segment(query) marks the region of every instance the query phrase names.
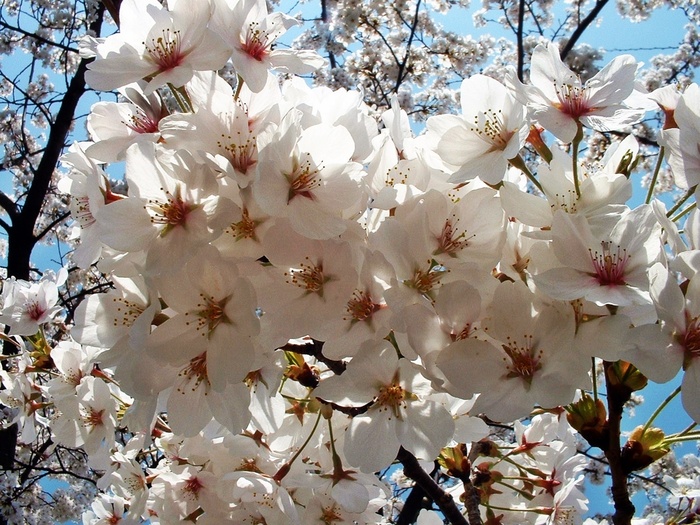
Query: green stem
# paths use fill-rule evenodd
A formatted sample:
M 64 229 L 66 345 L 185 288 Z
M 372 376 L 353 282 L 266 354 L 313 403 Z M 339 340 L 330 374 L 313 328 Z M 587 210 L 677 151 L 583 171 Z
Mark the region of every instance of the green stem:
M 664 157 L 665 150 L 663 146 L 662 146 L 659 151 L 656 164 L 645 201 L 645 204 L 649 204 L 653 196 L 654 190 L 658 177 L 660 170 L 661 165 Z
M 671 437 L 678 437 L 686 435 L 688 433 L 699 424 L 695 422 L 694 422 L 690 424 L 690 425 L 680 432 L 674 435 L 668 436 Z
M 667 213 L 667 217 L 671 217 L 695 192 L 696 186 L 691 187 L 686 192 Z
M 693 202 L 692 204 L 687 207 L 673 218 L 671 218 L 671 221 L 676 222 L 682 218 L 685 215 L 697 207 L 697 203 Z
M 238 100 L 239 96 L 243 86 L 244 82 L 243 78 L 239 75 L 237 75 L 237 79 L 236 90 L 234 94 L 234 100 Z
M 573 162 L 572 163 L 573 177 L 576 194 L 579 199 L 581 195 L 579 180 L 578 175 L 578 158 L 579 146 L 582 140 L 583 136 L 583 128 L 580 122 L 578 124 L 578 131 L 572 143 L 573 152 L 572 153 Z
M 695 441 L 700 440 L 700 434 L 692 434 L 694 435 L 689 435 L 681 437 L 670 437 L 664 438 L 663 442 L 666 443 L 675 443 L 689 441 Z
M 297 451 L 290 460 L 280 467 L 273 477 L 274 480 L 279 483 L 283 478 L 287 475 L 291 468 L 291 466 L 308 444 L 315 433 L 321 418 L 321 412 L 319 411 L 317 418 L 311 431 L 309 435 L 301 447 Z
M 598 399 L 598 398 L 597 375 L 595 357 L 591 357 L 592 365 L 592 376 L 593 398 L 596 403 Z
M 643 427 L 640 437 L 641 438 L 656 418 L 669 403 L 679 394 L 681 390 L 680 384 L 657 408 L 652 414 L 648 420 Z
M 328 418 L 329 436 L 332 455 L 332 459 L 334 467 L 334 474 L 337 472 L 342 472 L 342 462 L 336 450 L 334 440 L 332 425 L 332 418 Z
M 529 169 L 524 161 L 520 155 L 518 155 L 510 160 L 509 158 L 509 163 L 514 167 L 518 169 L 523 172 L 530 182 L 532 182 L 535 187 L 537 187 L 540 192 L 544 193 L 542 186 Z
M 187 106 L 185 101 L 180 93 L 176 87 L 173 84 L 169 83 L 167 84 L 181 111 L 185 113 L 189 112 L 189 108 Z

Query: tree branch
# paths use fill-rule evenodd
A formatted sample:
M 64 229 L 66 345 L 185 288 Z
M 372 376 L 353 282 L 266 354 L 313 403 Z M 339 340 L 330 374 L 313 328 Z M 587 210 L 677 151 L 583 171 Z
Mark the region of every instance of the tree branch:
M 420 8 L 421 0 L 417 0 L 416 6 L 412 24 L 410 26 L 410 32 L 406 47 L 406 52 L 404 58 L 399 65 L 399 67 L 394 92 L 398 94 L 398 90 L 406 75 L 407 74 L 406 69 L 410 56 L 410 50 L 416 31 L 418 24 L 418 17 Z
M 517 75 L 520 82 L 524 82 L 524 45 L 523 41 L 524 23 L 525 0 L 519 0 L 518 21 L 516 34 L 517 46 Z
M 595 6 L 576 28 L 560 53 L 561 58 L 563 61 L 573 48 L 587 28 L 593 23 L 602 9 L 607 4 L 608 0 L 597 0 Z
M 419 463 L 415 456 L 402 447 L 398 451 L 397 459 L 403 464 L 405 475 L 416 482 L 436 504 L 452 525 L 469 525 L 466 519 L 462 514 L 451 496 L 440 487 L 430 475 L 421 468 Z
M 624 404 L 630 399 L 631 391 L 623 384 L 613 384 L 610 380 L 608 370 L 614 363 L 604 362 L 608 408 L 609 444 L 604 452 L 608 462 L 612 480 L 611 490 L 615 508 L 615 512 L 612 517 L 614 525 L 630 525 L 636 509 L 629 498 L 628 481 L 628 473 L 622 465 L 620 440 L 621 432 L 621 422 Z
M 50 40 L 40 36 L 34 33 L 31 33 L 19 27 L 12 26 L 4 21 L 0 20 L 0 26 L 8 30 L 14 31 L 23 35 L 27 37 L 32 38 L 42 43 L 65 50 L 65 51 L 75 53 L 79 53 L 79 50 Z

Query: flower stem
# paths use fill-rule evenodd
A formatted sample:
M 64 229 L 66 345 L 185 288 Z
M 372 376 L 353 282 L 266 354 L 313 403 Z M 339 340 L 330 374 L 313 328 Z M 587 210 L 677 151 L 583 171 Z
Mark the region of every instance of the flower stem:
M 664 401 L 660 404 L 650 417 L 643 427 L 640 437 L 641 438 L 656 418 L 669 403 L 679 394 L 681 390 L 680 384 L 672 393 L 668 395 Z
M 596 364 L 595 357 L 591 357 L 592 365 L 592 376 L 593 398 L 596 403 L 598 399 L 597 374 L 596 369 Z
M 614 525 L 630 525 L 635 512 L 635 508 L 629 497 L 628 478 L 629 472 L 626 471 L 621 459 L 621 448 L 620 444 L 621 428 L 621 420 L 625 403 L 630 399 L 631 391 L 626 388 L 620 388 L 624 385 L 617 385 L 612 383 L 608 371 L 616 363 L 604 361 L 608 409 L 608 424 L 609 438 L 604 453 L 608 462 L 612 480 L 611 490 L 615 509 L 612 519 Z
M 665 150 L 663 146 L 662 146 L 659 151 L 656 164 L 645 201 L 645 204 L 649 204 L 653 196 L 654 190 L 658 177 L 660 170 L 661 165 L 664 157 Z
M 583 128 L 580 122 L 578 124 L 578 131 L 572 143 L 573 152 L 572 153 L 572 166 L 574 185 L 577 197 L 580 198 L 581 194 L 579 181 L 578 174 L 578 158 L 579 146 L 583 137 Z
M 317 418 L 311 431 L 309 435 L 303 444 L 296 452 L 290 460 L 280 467 L 273 477 L 274 480 L 278 483 L 290 472 L 291 466 L 304 449 L 308 444 L 315 433 L 321 418 L 321 412 L 319 411 Z
M 667 217 L 671 217 L 694 193 L 697 186 L 692 186 L 694 187 L 689 188 L 686 192 L 666 214 Z
M 687 207 L 670 220 L 674 221 L 672 222 L 676 222 L 679 220 L 685 215 L 697 207 L 697 203 L 693 202 L 692 204 Z
M 186 113 L 191 112 L 186 100 L 182 95 L 182 93 L 172 84 L 168 82 L 168 86 L 181 111 Z
M 529 169 L 524 161 L 520 155 L 518 155 L 510 160 L 509 158 L 509 163 L 514 167 L 518 169 L 523 172 L 530 182 L 536 187 L 537 187 L 540 192 L 544 193 L 542 186 Z
M 237 75 L 236 92 L 235 90 L 234 96 L 234 100 L 238 100 L 241 91 L 243 86 L 244 82 L 243 78 L 239 75 Z

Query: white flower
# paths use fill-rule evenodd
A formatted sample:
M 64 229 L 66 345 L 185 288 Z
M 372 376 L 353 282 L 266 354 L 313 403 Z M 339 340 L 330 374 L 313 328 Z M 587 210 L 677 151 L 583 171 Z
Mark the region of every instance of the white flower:
M 446 115 L 435 116 L 428 119 L 427 126 L 429 132 L 437 135 L 437 153 L 449 165 L 455 167 L 449 182 L 458 183 L 477 177 L 490 184 L 496 184 L 502 180 L 508 167 L 508 161 L 517 156 L 528 134 L 529 129 L 525 117 L 525 109 L 508 91 L 505 86 L 492 78 L 481 75 L 476 75 L 462 82 L 460 97 L 462 109 L 461 117 Z
M 700 86 L 691 83 L 679 99 L 673 115 L 678 128 L 666 129 L 661 132 L 661 143 L 670 150 L 669 164 L 673 173 L 675 182 L 681 188 L 691 188 L 700 182 Z
M 599 131 L 616 130 L 639 121 L 645 115 L 645 110 L 628 107 L 624 102 L 634 91 L 634 81 L 638 64 L 630 54 L 617 57 L 594 76 L 584 83 L 561 60 L 558 47 L 552 43 L 538 45 L 532 54 L 530 76 L 532 87 L 525 87 L 531 106 L 534 111 L 533 116 L 541 125 L 563 142 L 571 143 L 577 134 L 579 123 Z
M 10 335 L 33 335 L 38 331 L 40 326 L 50 321 L 62 309 L 58 304 L 58 287 L 64 283 L 67 277 L 67 272 L 63 267 L 57 275 L 47 274 L 37 284 L 12 278 L 4 282 L 2 293 L 3 304 L 0 316 L 0 321 L 10 326 Z
M 215 0 L 215 9 L 212 21 L 212 26 L 232 49 L 231 59 L 236 71 L 253 92 L 260 92 L 267 82 L 270 68 L 296 74 L 310 73 L 324 64 L 324 60 L 315 52 L 303 50 L 274 49 L 275 41 L 290 28 L 298 24 L 297 20 L 281 13 L 268 14 L 265 0 Z
M 570 308 L 560 309 L 554 306 L 545 306 L 535 312 L 534 296 L 523 283 L 500 283 L 483 324 L 488 338 L 474 336 L 459 340 L 449 346 L 438 356 L 436 364 L 451 384 L 451 394 L 464 398 L 480 393 L 472 410 L 477 413 L 483 411 L 491 418 L 500 421 L 510 421 L 527 415 L 535 405 L 552 407 L 572 402 L 576 389 L 586 386 L 590 359 L 586 356 L 572 354 L 569 350 L 572 346 L 575 330 L 573 313 Z
M 211 16 L 211 6 L 208 0 L 193 2 L 185 0 L 170 3 L 171 11 L 154 0 L 126 0 L 121 3 L 120 10 L 121 32 L 109 37 L 97 46 L 95 59 L 86 73 L 86 80 L 93 89 L 111 90 L 142 79 L 149 81 L 144 91 L 147 96 L 160 86 L 170 83 L 177 87 L 184 85 L 192 76 L 194 70 L 218 70 L 225 64 L 229 56 L 229 49 L 217 35 L 207 27 Z
M 658 225 L 650 206 L 643 205 L 625 214 L 607 236 L 594 236 L 585 218 L 579 215 L 572 215 L 559 211 L 555 212 L 552 229 L 552 250 L 560 265 L 533 276 L 538 289 L 555 299 L 567 301 L 583 298 L 594 302 L 599 305 L 611 304 L 621 306 L 650 304 L 646 269 L 657 260 L 661 251 Z
M 367 411 L 354 417 L 350 422 L 345 439 L 344 452 L 349 463 L 368 473 L 387 467 L 395 458 L 401 445 L 418 457 L 426 460 L 433 459 L 439 451 L 451 438 L 454 431 L 454 423 L 449 413 L 441 404 L 427 398 L 431 390 L 430 385 L 406 359 L 398 359 L 395 349 L 385 341 L 363 345 L 341 376 L 332 377 L 322 382 L 313 392 L 316 397 L 345 406 L 361 406 L 371 403 Z

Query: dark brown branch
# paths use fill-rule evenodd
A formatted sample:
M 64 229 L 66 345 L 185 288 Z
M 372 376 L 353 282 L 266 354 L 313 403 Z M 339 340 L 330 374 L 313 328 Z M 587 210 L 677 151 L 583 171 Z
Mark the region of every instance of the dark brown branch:
M 576 28 L 560 53 L 561 58 L 563 61 L 576 44 L 585 31 L 595 20 L 608 1 L 609 0 L 597 0 L 595 6 Z
M 418 20 L 421 0 L 417 0 L 416 6 L 412 24 L 410 26 L 410 32 L 406 47 L 406 52 L 403 60 L 399 65 L 394 92 L 397 93 L 400 86 L 407 74 L 407 67 L 410 56 L 411 45 L 415 36 L 417 25 L 418 27 Z
M 27 280 L 29 279 L 29 262 L 32 250 L 37 240 L 34 236 L 33 230 L 43 206 L 53 174 L 70 132 L 76 109 L 80 99 L 86 90 L 85 74 L 89 60 L 82 60 L 68 87 L 58 112 L 51 127 L 45 149 L 34 176 L 21 212 L 8 233 L 8 275 Z M 98 15 L 90 27 L 94 34 L 99 35 L 104 13 L 104 6 L 100 5 L 98 9 Z
M 405 475 L 416 482 L 435 503 L 440 509 L 449 522 L 454 525 L 468 525 L 468 522 L 457 506 L 452 497 L 440 487 L 430 475 L 421 468 L 419 463 L 415 456 L 402 447 L 398 451 L 397 459 L 403 464 Z
M 422 509 L 431 510 L 433 506 L 432 501 L 426 492 L 420 485 L 416 483 L 411 487 L 399 514 L 396 520 L 396 525 L 410 525 L 416 523 L 418 517 Z M 435 462 L 433 470 L 428 475 L 438 483 L 440 474 L 439 465 Z
M 6 194 L 4 192 L 0 192 L 0 206 L 8 215 L 12 222 L 16 216 L 18 212 L 16 203 Z
M 518 79 L 522 82 L 524 82 L 524 55 L 525 55 L 523 39 L 524 25 L 525 0 L 519 0 L 518 21 L 516 34 L 517 48 L 517 73 Z
M 120 25 L 119 11 L 122 0 L 102 0 L 101 3 L 107 10 L 117 26 L 118 28 Z
M 612 518 L 614 525 L 630 525 L 636 509 L 629 498 L 628 479 L 629 472 L 627 472 L 621 460 L 621 448 L 620 444 L 621 428 L 621 421 L 625 403 L 630 399 L 631 391 L 623 384 L 612 384 L 609 378 L 608 370 L 614 363 L 604 362 L 608 408 L 609 443 L 607 448 L 604 452 L 608 462 L 612 480 L 611 489 L 615 510 Z
M 32 38 L 44 44 L 59 48 L 65 51 L 73 53 L 79 53 L 79 49 L 72 48 L 63 44 L 52 41 L 34 33 L 26 31 L 19 27 L 12 26 L 5 22 L 0 19 L 0 27 L 9 30 L 14 31 L 23 35 L 28 38 Z
M 34 237 L 38 241 L 40 240 L 49 233 L 59 224 L 63 221 L 70 216 L 70 212 L 66 212 L 61 214 L 48 225 L 40 232 Z
M 324 342 L 313 339 L 309 339 L 310 342 L 306 344 L 296 344 L 288 343 L 278 349 L 294 352 L 314 357 L 319 361 L 325 364 L 332 371 L 337 375 L 341 375 L 345 371 L 346 367 L 345 362 L 330 359 L 324 356 L 322 352 Z
M 44 453 L 54 444 L 50 437 L 36 450 L 32 454 L 32 456 L 29 462 L 25 467 L 19 479 L 21 485 L 26 483 L 31 473 L 44 458 Z

